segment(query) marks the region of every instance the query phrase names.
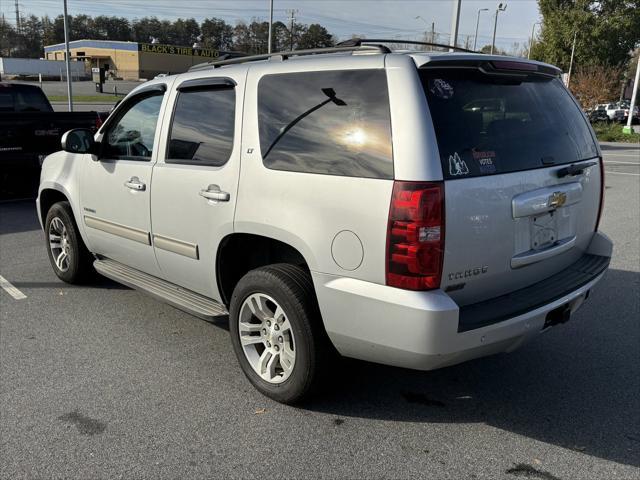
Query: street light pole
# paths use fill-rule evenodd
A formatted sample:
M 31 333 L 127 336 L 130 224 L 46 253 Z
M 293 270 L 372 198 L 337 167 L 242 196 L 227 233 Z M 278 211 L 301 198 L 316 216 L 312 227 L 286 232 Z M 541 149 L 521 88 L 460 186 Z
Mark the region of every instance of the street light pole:
M 458 34 L 460 13 L 461 7 L 461 0 L 454 0 L 454 8 L 452 14 L 451 36 L 449 44 L 453 47 L 456 47 Z M 450 48 L 450 51 L 454 51 L 454 48 Z
M 494 26 L 492 44 L 490 53 L 493 54 L 495 49 L 495 43 L 496 33 L 497 29 L 498 15 L 500 11 L 505 11 L 507 7 L 507 5 L 502 3 L 500 3 L 497 8 L 495 13 Z
M 627 124 L 623 129 L 624 133 L 630 134 L 633 132 L 632 125 L 633 117 L 636 104 L 638 91 L 638 87 L 640 82 L 640 59 L 637 65 L 632 95 Z
M 418 15 L 414 18 L 417 20 L 420 20 L 425 23 L 425 25 L 429 26 L 429 24 L 422 16 Z M 434 39 L 428 40 L 427 32 L 425 29 L 425 41 L 429 40 L 432 44 Z
M 487 11 L 490 9 L 486 8 L 481 8 L 483 9 L 478 9 L 477 17 L 477 21 L 474 39 L 474 45 L 473 49 L 474 51 L 476 50 L 479 24 L 480 15 L 482 11 Z
M 270 15 L 269 20 L 268 41 L 268 53 L 271 54 L 272 52 L 272 46 L 273 24 L 273 0 L 270 0 Z
M 574 34 L 573 44 L 571 53 L 570 64 L 568 73 L 567 78 L 567 88 L 569 88 L 573 66 L 575 49 L 576 45 L 577 35 L 577 29 Z
M 65 50 L 65 57 L 66 69 L 67 81 L 68 103 L 68 108 L 69 112 L 73 112 L 72 87 L 71 72 L 70 61 L 69 38 L 68 31 L 68 27 L 67 0 L 63 0 L 64 12 L 63 26 L 64 28 Z
M 528 57 L 526 58 L 530 59 L 531 57 L 531 53 L 534 42 L 534 34 L 536 25 L 540 25 L 542 23 L 540 22 L 535 22 L 532 27 L 532 30 L 530 44 L 528 51 Z

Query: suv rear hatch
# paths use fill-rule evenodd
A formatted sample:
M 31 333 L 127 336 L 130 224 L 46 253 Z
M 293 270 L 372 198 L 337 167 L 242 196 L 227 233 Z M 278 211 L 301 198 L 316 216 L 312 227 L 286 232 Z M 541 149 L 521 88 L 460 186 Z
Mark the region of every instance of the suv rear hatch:
M 584 116 L 553 70 L 532 63 L 482 60 L 473 63 L 431 62 L 419 69 L 435 130 L 443 172 L 445 197 L 445 246 L 441 286 L 460 306 L 473 304 L 532 285 L 550 277 L 579 260 L 584 253 L 597 227 L 601 197 L 602 175 L 598 149 Z

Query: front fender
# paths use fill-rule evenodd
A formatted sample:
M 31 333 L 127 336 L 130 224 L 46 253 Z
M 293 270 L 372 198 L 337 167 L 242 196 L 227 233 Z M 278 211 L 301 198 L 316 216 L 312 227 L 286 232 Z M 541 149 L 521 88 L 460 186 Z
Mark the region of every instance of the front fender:
M 36 203 L 40 225 L 44 230 L 43 219 L 43 215 L 41 203 L 42 192 L 46 190 L 53 190 L 59 192 L 66 197 L 69 202 L 81 236 L 86 245 L 89 246 L 86 235 L 83 222 L 81 221 L 82 215 L 78 185 L 82 164 L 86 156 L 67 152 L 60 151 L 46 157 L 43 163 L 42 168 Z

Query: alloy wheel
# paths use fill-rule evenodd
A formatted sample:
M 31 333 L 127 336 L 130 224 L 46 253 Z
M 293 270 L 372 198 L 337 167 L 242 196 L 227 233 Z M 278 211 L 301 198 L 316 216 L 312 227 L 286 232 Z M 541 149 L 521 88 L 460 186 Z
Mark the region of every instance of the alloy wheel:
M 69 242 L 67 230 L 62 220 L 58 217 L 54 217 L 50 222 L 48 232 L 49 238 L 49 242 L 51 253 L 57 268 L 62 272 L 66 272 L 69 268 L 69 257 L 71 253 L 71 246 Z
M 255 293 L 247 296 L 240 309 L 238 331 L 242 348 L 246 358 L 253 369 L 263 380 L 275 384 L 285 381 L 291 374 L 295 365 L 296 356 L 295 341 L 293 330 L 285 312 L 279 304 L 271 297 L 263 293 Z

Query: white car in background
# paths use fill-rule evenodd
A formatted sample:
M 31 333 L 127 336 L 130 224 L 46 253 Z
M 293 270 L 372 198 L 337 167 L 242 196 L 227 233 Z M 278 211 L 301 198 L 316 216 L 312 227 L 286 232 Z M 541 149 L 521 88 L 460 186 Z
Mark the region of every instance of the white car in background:
M 626 102 L 620 102 L 617 104 L 619 108 L 623 110 L 623 121 L 626 122 L 628 121 L 630 110 L 630 103 L 625 101 Z M 636 123 L 640 118 L 640 109 L 638 105 L 635 105 L 633 112 L 633 123 Z
M 625 115 L 624 109 L 620 108 L 618 104 L 614 103 L 609 103 L 607 104 L 602 104 L 606 111 L 608 116 L 611 121 L 623 122 Z

